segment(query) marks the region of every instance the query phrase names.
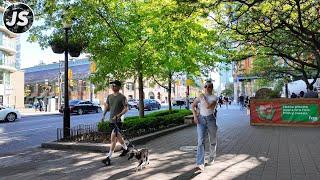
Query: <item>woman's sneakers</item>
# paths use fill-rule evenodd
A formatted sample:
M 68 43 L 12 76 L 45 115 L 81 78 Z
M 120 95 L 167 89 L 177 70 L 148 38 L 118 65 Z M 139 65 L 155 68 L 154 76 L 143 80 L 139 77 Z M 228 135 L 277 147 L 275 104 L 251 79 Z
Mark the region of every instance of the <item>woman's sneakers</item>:
M 101 162 L 107 166 L 111 165 L 111 160 L 108 155 L 106 158 L 102 160 L 103 161 Z
M 198 165 L 197 169 L 201 171 L 201 172 L 205 170 L 205 167 L 203 163 L 202 165 Z

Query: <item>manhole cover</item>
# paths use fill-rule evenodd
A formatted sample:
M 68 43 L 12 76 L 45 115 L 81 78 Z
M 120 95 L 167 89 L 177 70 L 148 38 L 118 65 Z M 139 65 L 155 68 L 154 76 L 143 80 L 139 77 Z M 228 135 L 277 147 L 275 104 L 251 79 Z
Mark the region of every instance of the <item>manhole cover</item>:
M 197 146 L 184 146 L 180 147 L 180 150 L 183 151 L 189 152 L 193 152 L 197 151 Z

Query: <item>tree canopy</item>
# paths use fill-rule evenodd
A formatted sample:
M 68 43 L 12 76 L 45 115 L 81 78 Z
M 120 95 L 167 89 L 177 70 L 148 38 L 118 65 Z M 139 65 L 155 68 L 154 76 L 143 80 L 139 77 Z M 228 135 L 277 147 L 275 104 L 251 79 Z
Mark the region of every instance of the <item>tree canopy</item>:
M 303 79 L 308 86 L 314 84 L 320 73 L 320 22 L 320 4 L 318 0 L 313 1 L 307 0 L 250 0 L 246 1 L 240 0 L 219 0 L 207 5 L 207 9 L 211 9 L 215 12 L 210 16 L 220 28 L 221 32 L 225 34 L 225 38 L 230 50 L 228 56 L 230 59 L 239 60 L 252 57 L 256 60 L 260 61 L 260 65 L 265 65 L 262 71 L 268 71 L 263 75 L 275 73 L 282 75 L 290 75 L 297 79 Z M 307 82 L 309 77 L 315 80 L 311 83 Z M 218 5 L 212 8 L 213 4 Z
M 85 41 L 87 45 L 86 52 L 90 54 L 90 59 L 96 62 L 97 68 L 96 72 L 91 79 L 98 89 L 104 89 L 107 85 L 109 79 L 117 79 L 124 80 L 137 77 L 139 86 L 140 112 L 140 116 L 143 116 L 143 81 L 152 77 L 168 83 L 168 90 L 172 82 L 170 75 L 176 72 L 187 72 L 193 74 L 200 75 L 200 68 L 203 66 L 213 65 L 216 60 L 213 55 L 214 54 L 212 46 L 214 46 L 215 32 L 205 27 L 207 18 L 201 17 L 202 9 L 195 3 L 191 3 L 180 1 L 170 0 L 128 1 L 106 0 L 97 1 L 93 0 L 79 0 L 70 2 L 61 0 L 53 1 L 33 1 L 36 16 L 44 22 L 43 25 L 35 26 L 31 31 L 30 41 L 38 41 L 42 47 L 48 46 L 49 42 L 53 35 L 62 29 L 61 20 L 62 15 L 68 20 L 73 21 L 72 32 L 72 37 L 81 41 Z M 53 30 L 53 33 L 47 33 Z

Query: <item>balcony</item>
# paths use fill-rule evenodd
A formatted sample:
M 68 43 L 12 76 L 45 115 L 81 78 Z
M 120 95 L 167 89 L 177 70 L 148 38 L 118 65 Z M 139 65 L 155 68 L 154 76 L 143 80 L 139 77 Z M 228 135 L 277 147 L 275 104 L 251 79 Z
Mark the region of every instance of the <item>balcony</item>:
M 5 64 L 1 64 L 0 66 L 0 70 L 5 70 L 11 72 L 16 72 L 17 70 L 14 66 Z
M 0 42 L 0 50 L 5 52 L 7 54 L 11 56 L 16 54 L 17 53 L 16 50 L 16 45 L 15 41 L 14 41 L 10 39 L 1 39 Z
M 1 25 L 0 27 L 0 31 L 6 33 L 10 38 L 14 38 L 18 36 L 14 33 L 8 30 L 5 26 Z
M 13 49 L 9 47 L 2 45 L 0 45 L 0 50 L 5 52 L 9 55 L 11 56 L 16 54 L 17 52 Z

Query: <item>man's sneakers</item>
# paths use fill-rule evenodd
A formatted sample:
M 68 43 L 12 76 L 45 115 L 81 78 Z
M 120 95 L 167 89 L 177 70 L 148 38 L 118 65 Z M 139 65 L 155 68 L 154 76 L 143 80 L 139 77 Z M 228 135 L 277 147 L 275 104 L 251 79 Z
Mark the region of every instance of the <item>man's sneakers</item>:
M 107 166 L 111 165 L 111 160 L 108 155 L 106 158 L 102 160 L 103 161 L 101 162 Z
M 121 157 L 126 156 L 129 151 L 129 148 L 125 149 L 124 148 L 122 152 L 119 156 Z
M 122 150 L 123 150 L 121 154 L 118 156 L 122 157 L 127 155 L 127 154 L 130 150 L 131 149 L 135 148 L 134 147 L 134 145 L 130 143 L 127 145 L 127 149 L 124 149 L 122 146 Z

